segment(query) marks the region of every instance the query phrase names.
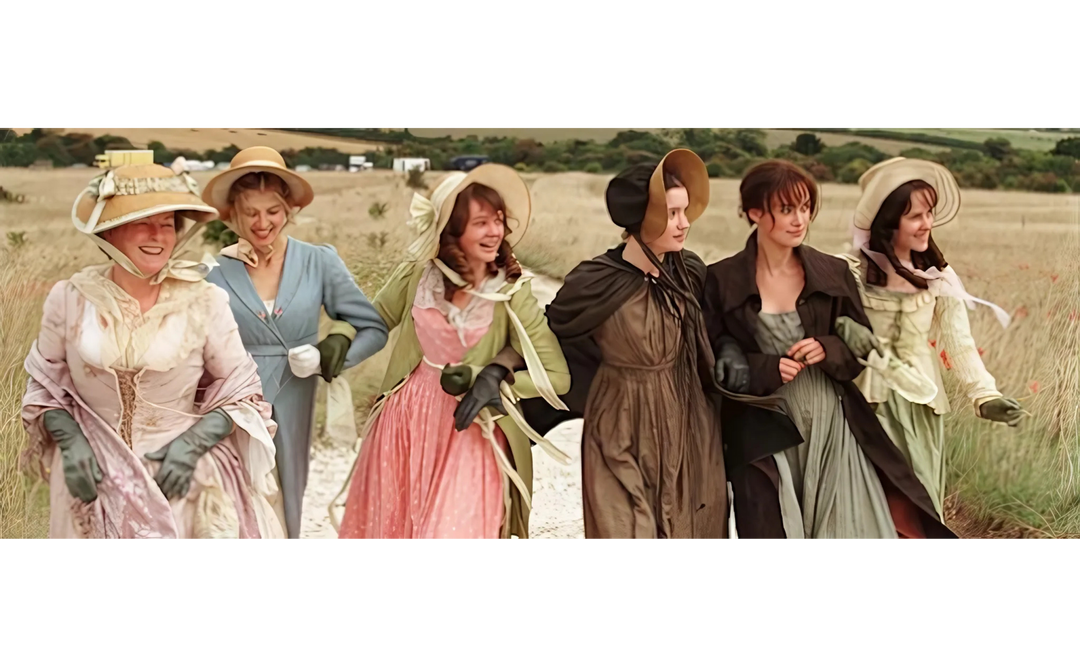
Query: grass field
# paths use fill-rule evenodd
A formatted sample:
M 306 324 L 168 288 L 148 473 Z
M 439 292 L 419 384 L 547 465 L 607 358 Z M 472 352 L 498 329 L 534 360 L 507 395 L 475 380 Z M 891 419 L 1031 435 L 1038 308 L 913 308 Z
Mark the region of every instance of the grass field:
M 1080 136 L 1080 133 L 1070 132 L 1059 132 L 1029 129 L 973 129 L 961 128 L 939 129 L 904 129 L 882 128 L 894 132 L 901 132 L 925 134 L 977 142 L 981 143 L 992 138 L 1003 138 L 1008 139 L 1014 148 L 1038 151 L 1051 151 L 1059 141 L 1070 136 Z M 858 141 L 870 141 L 859 137 Z
M 951 391 L 955 411 L 946 418 L 951 490 L 976 517 L 998 518 L 1028 527 L 1037 535 L 1080 535 L 1080 486 L 1076 479 L 1080 461 L 1080 197 L 1008 192 L 965 191 L 961 219 L 934 234 L 971 293 L 996 302 L 1015 315 L 1014 325 L 1003 331 L 984 307 L 971 313 L 974 338 L 985 351 L 984 361 L 1006 395 L 1017 397 L 1033 415 L 1020 429 L 1007 429 L 976 418 L 968 402 Z M 14 458 L 25 442 L 17 406 L 26 382 L 20 364 L 37 331 L 42 302 L 50 284 L 102 259 L 98 249 L 71 229 L 70 204 L 90 175 L 76 170 L 37 171 L 0 168 L 0 186 L 29 196 L 27 204 L 0 204 L 0 244 L 9 232 L 25 232 L 27 241 L 19 251 L 5 246 L 0 253 L 0 332 L 4 341 L 0 359 L 0 536 L 43 535 L 40 488 L 29 498 L 30 487 L 15 473 Z M 411 194 L 402 175 L 385 172 L 352 173 L 309 173 L 317 196 L 292 233 L 300 239 L 334 244 L 368 296 L 372 296 L 402 255 L 408 236 L 404 223 Z M 516 251 L 524 265 L 558 279 L 577 264 L 618 242 L 618 231 L 607 219 L 603 196 L 608 177 L 573 173 L 552 175 L 526 174 L 534 202 L 534 222 Z M 695 224 L 688 245 L 710 263 L 730 255 L 744 246 L 747 224 L 737 216 L 737 181 L 713 180 L 710 208 Z M 847 225 L 858 196 L 858 187 L 825 184 L 823 210 L 811 229 L 809 243 L 826 251 L 841 252 L 848 240 Z M 354 392 L 358 417 L 363 418 L 375 394 L 390 346 L 379 355 L 347 373 Z M 389 205 L 384 218 L 374 221 L 368 212 L 373 202 Z M 203 184 L 211 175 L 199 173 L 195 177 Z

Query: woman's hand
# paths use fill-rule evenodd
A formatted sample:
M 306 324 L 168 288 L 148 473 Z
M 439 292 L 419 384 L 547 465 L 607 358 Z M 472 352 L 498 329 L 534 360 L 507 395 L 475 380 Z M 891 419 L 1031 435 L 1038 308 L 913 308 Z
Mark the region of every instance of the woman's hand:
M 1015 399 L 1007 398 L 996 398 L 985 403 L 981 406 L 979 411 L 982 418 L 997 422 L 1005 423 L 1012 427 L 1017 426 L 1024 416 L 1025 413 L 1021 405 Z
M 807 365 L 812 365 L 823 361 L 826 357 L 825 351 L 820 342 L 813 338 L 808 338 L 795 343 L 787 352 L 785 356 L 789 357 L 795 361 Z
M 779 368 L 782 380 L 785 383 L 791 382 L 805 366 L 802 364 L 791 359 L 785 358 L 781 358 L 779 364 Z

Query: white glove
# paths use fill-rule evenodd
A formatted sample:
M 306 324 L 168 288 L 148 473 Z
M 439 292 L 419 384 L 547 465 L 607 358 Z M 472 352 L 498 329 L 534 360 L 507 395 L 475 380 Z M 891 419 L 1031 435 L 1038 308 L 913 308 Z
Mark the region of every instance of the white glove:
M 309 344 L 306 344 L 289 350 L 288 355 L 288 359 L 291 371 L 297 378 L 305 378 L 319 373 L 321 370 L 320 364 L 321 360 L 321 356 L 317 348 Z

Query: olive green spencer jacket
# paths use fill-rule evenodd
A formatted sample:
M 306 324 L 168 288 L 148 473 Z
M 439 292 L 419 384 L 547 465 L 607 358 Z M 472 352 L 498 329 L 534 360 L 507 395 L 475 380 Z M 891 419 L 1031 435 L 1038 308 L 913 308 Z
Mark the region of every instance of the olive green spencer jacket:
M 521 277 L 516 282 L 504 284 L 497 292 L 511 297 L 504 305 L 497 303 L 490 328 L 480 341 L 467 352 L 462 362 L 477 369 L 490 363 L 508 343 L 523 358 L 528 359 L 517 327 L 511 319 L 506 306 L 516 314 L 557 396 L 570 391 L 570 374 L 558 340 L 549 328 L 543 312 L 532 293 L 528 277 Z M 371 302 L 390 330 L 401 326 L 381 388 L 384 397 L 404 383 L 423 360 L 423 352 L 417 337 L 411 311 L 418 285 L 428 261 L 401 264 Z M 508 441 L 512 465 L 532 496 L 532 455 L 529 437 L 510 416 L 502 416 L 495 421 Z M 504 520 L 503 536 L 528 537 L 529 508 L 517 488 L 511 485 L 511 510 Z M 541 369 L 515 371 L 511 390 L 515 398 L 521 399 L 541 396 L 533 376 Z

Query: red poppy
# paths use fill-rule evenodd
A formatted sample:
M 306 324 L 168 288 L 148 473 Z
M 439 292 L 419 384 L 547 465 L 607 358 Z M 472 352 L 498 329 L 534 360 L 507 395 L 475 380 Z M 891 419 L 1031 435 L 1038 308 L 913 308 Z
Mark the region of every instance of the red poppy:
M 1022 319 L 1028 316 L 1028 310 L 1026 306 L 1022 306 L 1017 309 L 1015 316 L 1016 319 Z
M 943 363 L 946 370 L 951 370 L 952 366 L 948 355 L 946 350 L 942 350 L 940 353 L 940 357 Z
M 1030 389 L 1032 393 L 1037 393 L 1039 389 L 1039 383 L 1038 381 L 1034 381 L 1029 385 L 1029 389 Z
M 1057 274 L 1053 274 L 1049 277 L 1051 277 L 1052 282 L 1057 282 L 1059 275 Z
M 977 350 L 980 357 L 984 355 L 985 350 L 983 348 L 979 347 L 978 346 Z
M 1074 310 L 1070 313 L 1069 317 L 1069 321 L 1075 321 L 1078 319 L 1078 315 L 1076 310 Z
M 1023 270 L 1027 270 L 1030 268 L 1028 263 L 1022 263 L 1018 265 L 1019 269 Z
M 931 340 L 930 339 L 929 344 L 932 348 L 936 348 L 936 340 Z

